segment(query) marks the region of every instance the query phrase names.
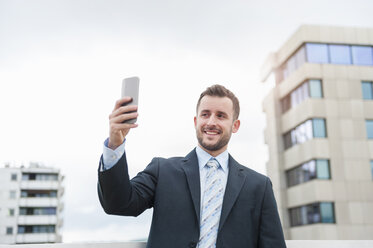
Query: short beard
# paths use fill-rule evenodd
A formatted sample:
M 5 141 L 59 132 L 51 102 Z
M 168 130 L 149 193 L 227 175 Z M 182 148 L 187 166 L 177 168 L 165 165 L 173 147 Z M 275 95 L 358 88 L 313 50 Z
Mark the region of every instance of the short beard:
M 202 132 L 197 130 L 196 132 L 197 136 L 198 143 L 204 148 L 208 151 L 217 151 L 219 150 L 228 144 L 229 140 L 230 140 L 231 134 L 227 135 L 225 135 L 219 140 L 214 144 L 210 144 L 210 145 L 203 142 Z

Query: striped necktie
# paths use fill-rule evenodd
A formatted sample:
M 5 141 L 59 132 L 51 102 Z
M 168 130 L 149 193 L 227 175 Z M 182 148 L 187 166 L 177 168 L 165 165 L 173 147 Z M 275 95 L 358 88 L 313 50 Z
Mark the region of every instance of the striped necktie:
M 203 198 L 202 212 L 200 226 L 200 237 L 199 241 L 198 248 L 209 248 L 216 247 L 216 242 L 219 224 L 222 206 L 223 198 L 223 185 L 222 180 L 219 176 L 218 172 L 219 164 L 216 159 L 212 158 L 207 163 L 208 171 L 206 176 L 206 180 L 204 193 Z

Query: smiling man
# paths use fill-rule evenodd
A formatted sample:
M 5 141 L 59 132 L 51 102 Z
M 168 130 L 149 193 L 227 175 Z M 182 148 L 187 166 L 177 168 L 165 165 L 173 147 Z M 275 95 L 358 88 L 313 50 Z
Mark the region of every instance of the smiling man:
M 124 148 L 125 138 L 131 128 L 135 128 L 138 124 L 123 124 L 123 121 L 137 117 L 137 106 L 121 106 L 132 99 L 126 98 L 118 100 L 113 111 L 110 115 L 110 134 L 104 145 L 104 151 L 100 162 L 98 184 L 99 199 L 104 210 L 108 214 L 137 216 L 148 208 L 154 208 L 151 228 L 148 240 L 147 247 L 156 248 L 177 248 L 181 247 L 218 248 L 266 248 L 272 247 L 281 248 L 286 247 L 270 179 L 240 164 L 231 157 L 227 150 L 231 135 L 239 130 L 240 125 L 239 116 L 239 101 L 232 92 L 220 85 L 214 85 L 203 91 L 198 101 L 194 121 L 198 143 L 198 146 L 185 157 L 163 158 L 154 158 L 148 166 L 130 181 Z

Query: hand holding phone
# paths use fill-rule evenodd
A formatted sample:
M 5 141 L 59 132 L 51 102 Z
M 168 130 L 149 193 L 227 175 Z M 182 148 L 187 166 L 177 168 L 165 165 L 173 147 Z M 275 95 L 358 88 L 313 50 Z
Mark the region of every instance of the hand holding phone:
M 117 101 L 114 108 L 112 112 L 109 116 L 109 121 L 110 125 L 108 147 L 114 150 L 123 143 L 124 140 L 131 128 L 137 127 L 136 121 L 137 119 L 137 108 L 138 100 L 139 82 L 139 78 L 134 77 L 124 79 L 122 85 L 122 98 Z M 121 106 L 127 106 L 124 108 Z

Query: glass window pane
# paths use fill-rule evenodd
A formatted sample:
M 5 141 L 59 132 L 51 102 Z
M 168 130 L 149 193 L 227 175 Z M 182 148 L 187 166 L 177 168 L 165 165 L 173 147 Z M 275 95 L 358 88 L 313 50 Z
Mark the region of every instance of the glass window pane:
M 330 179 L 329 161 L 327 160 L 316 160 L 317 172 L 317 178 L 320 179 Z
M 373 120 L 366 120 L 366 124 L 367 136 L 368 139 L 373 139 Z
M 12 181 L 16 181 L 17 179 L 17 174 L 11 174 L 11 179 Z
M 290 74 L 296 70 L 297 69 L 296 66 L 296 61 L 294 56 L 293 56 L 287 61 L 286 66 L 287 69 L 289 74 Z
M 301 92 L 302 97 L 302 101 L 307 100 L 305 99 L 309 98 L 309 96 L 308 85 L 306 81 L 305 83 L 303 83 L 301 87 L 300 86 L 302 93 Z
M 20 208 L 19 213 L 21 215 L 26 215 L 26 208 Z
M 25 227 L 23 226 L 18 226 L 18 233 L 23 234 L 21 233 L 25 233 Z
M 295 55 L 296 64 L 296 68 L 298 68 L 306 62 L 306 53 L 305 48 L 303 45 L 297 52 Z
M 351 62 L 350 47 L 347 45 L 329 45 L 330 57 L 331 63 L 338 64 L 351 64 Z
M 370 161 L 371 170 L 372 180 L 373 178 L 373 160 Z
M 334 223 L 334 213 L 333 204 L 329 202 L 324 202 L 320 203 L 320 209 L 322 220 L 321 222 L 324 223 Z
M 305 206 L 304 206 L 300 207 L 300 209 L 301 225 L 305 225 L 308 224 L 307 217 L 307 207 Z
M 326 137 L 326 136 L 325 120 L 316 118 L 312 120 L 313 126 L 313 137 L 322 138 Z
M 7 227 L 6 230 L 6 234 L 9 235 L 13 234 L 13 227 Z
M 300 168 L 301 176 L 302 179 L 300 183 L 302 183 L 310 180 L 309 168 L 309 164 L 308 163 L 304 163 Z
M 316 177 L 316 164 L 315 160 L 312 160 L 308 162 L 309 170 L 310 179 L 315 179 Z
M 372 100 L 373 98 L 373 83 L 371 82 L 363 81 L 362 84 L 362 91 L 363 99 L 368 100 Z
M 352 46 L 352 52 L 353 64 L 360 65 L 373 65 L 373 51 L 372 47 L 364 46 Z
M 308 140 L 312 139 L 313 135 L 311 134 L 313 134 L 312 129 L 312 122 L 311 120 L 307 120 L 305 123 L 306 131 L 306 139 Z
M 300 144 L 305 142 L 306 140 L 307 142 L 306 133 L 306 128 L 304 123 L 302 124 L 296 128 L 297 139 L 297 143 Z
M 309 80 L 310 96 L 313 98 L 321 98 L 323 97 L 321 84 L 321 80 Z
M 306 45 L 307 61 L 311 63 L 328 63 L 328 51 L 327 46 L 326 44 L 308 43 Z
M 320 219 L 319 208 L 318 204 L 311 204 L 306 206 L 307 208 L 308 220 L 308 224 L 317 223 L 318 223 Z
M 302 167 L 299 167 L 295 169 L 295 178 L 296 176 L 295 184 L 299 184 L 304 182 L 304 175 L 302 169 Z

